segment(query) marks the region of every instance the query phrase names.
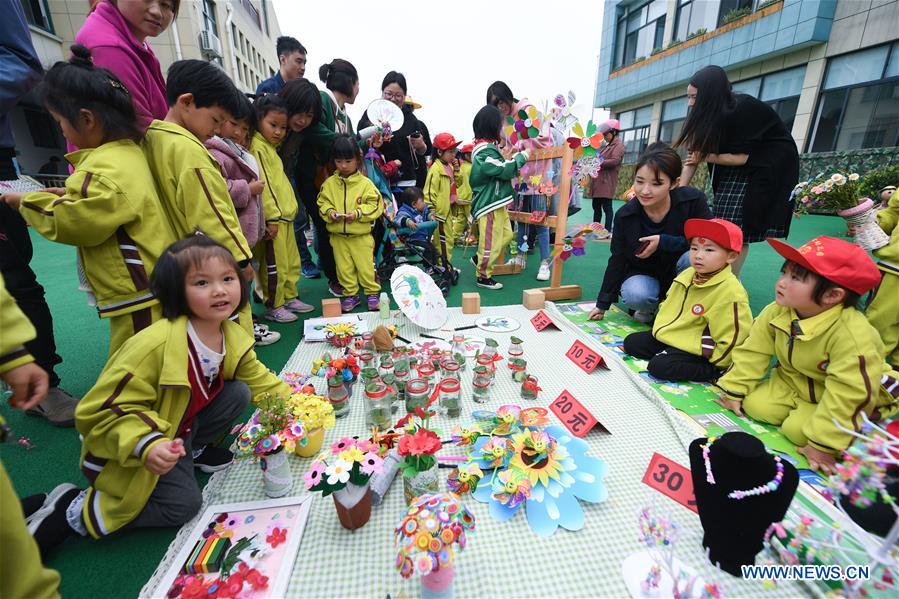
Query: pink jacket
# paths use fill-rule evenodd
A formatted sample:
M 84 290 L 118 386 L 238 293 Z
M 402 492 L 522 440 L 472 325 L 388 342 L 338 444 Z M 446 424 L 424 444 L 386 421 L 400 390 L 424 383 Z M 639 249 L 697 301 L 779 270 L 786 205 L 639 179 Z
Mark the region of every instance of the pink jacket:
M 165 92 L 165 83 L 159 61 L 149 45 L 140 43 L 131 32 L 125 19 L 111 2 L 99 2 L 87 18 L 75 37 L 75 41 L 91 50 L 93 61 L 96 66 L 105 68 L 117 76 L 129 91 L 137 114 L 137 121 L 141 131 L 145 131 L 153 119 L 164 119 L 168 109 Z
M 231 146 L 219 137 L 215 136 L 203 143 L 219 165 L 223 176 L 226 181 L 230 196 L 237 212 L 241 228 L 249 246 L 254 247 L 261 239 L 264 232 L 265 222 L 263 218 L 260 195 L 251 195 L 248 184 L 259 179 L 257 173 L 245 162 L 240 158 Z
M 529 160 L 520 170 L 518 178 L 512 183 L 517 191 L 521 182 L 528 183 L 528 189 L 519 193 L 525 195 L 531 195 L 539 193 L 536 189 L 532 189 L 530 182 L 532 176 L 539 175 L 542 183 L 551 164 L 551 159 L 543 160 Z M 544 126 L 539 136 L 533 139 L 520 140 L 514 145 L 515 151 L 530 150 L 552 147 L 553 141 L 548 129 Z M 512 117 L 518 119 L 518 110 L 524 110 L 533 105 L 528 99 L 522 98 L 514 107 Z

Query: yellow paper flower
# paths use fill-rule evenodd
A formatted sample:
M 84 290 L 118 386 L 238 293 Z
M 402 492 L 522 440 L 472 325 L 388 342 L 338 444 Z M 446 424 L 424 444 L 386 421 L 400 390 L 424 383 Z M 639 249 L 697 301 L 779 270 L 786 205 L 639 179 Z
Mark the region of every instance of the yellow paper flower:
M 338 456 L 339 458 L 351 463 L 354 462 L 360 462 L 363 460 L 364 456 L 363 452 L 355 446 L 342 452 Z

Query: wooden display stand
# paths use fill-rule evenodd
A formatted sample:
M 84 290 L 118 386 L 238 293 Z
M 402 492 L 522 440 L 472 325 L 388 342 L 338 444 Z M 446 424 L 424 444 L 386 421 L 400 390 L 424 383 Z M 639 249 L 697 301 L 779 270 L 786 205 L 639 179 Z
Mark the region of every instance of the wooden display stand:
M 528 159 L 529 161 L 562 158 L 562 162 L 560 174 L 559 197 L 557 212 L 556 216 L 547 216 L 539 225 L 555 228 L 555 246 L 560 247 L 567 231 L 567 222 L 569 199 L 571 187 L 570 171 L 577 151 L 582 153 L 581 149 L 574 150 L 567 145 L 541 149 L 532 152 Z M 544 294 L 545 300 L 554 301 L 581 298 L 582 291 L 580 285 L 561 285 L 564 263 L 560 260 L 556 260 L 553 264 L 551 279 L 549 287 L 535 288 Z M 510 212 L 510 220 L 520 223 L 531 224 L 531 212 Z M 497 272 L 502 266 L 496 266 L 493 274 L 512 274 L 512 272 Z M 516 266 L 514 272 L 520 272 L 521 268 Z M 503 258 L 501 253 L 498 263 Z

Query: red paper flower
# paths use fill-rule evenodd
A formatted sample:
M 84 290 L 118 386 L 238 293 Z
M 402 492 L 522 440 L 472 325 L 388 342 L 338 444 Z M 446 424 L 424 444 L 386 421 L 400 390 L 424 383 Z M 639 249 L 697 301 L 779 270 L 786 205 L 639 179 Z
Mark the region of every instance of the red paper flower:
M 221 582 L 217 597 L 236 597 L 242 591 L 244 584 L 244 577 L 239 573 L 233 573 L 225 580 Z
M 267 576 L 263 576 L 257 569 L 251 568 L 244 562 L 239 562 L 238 570 L 246 582 L 250 584 L 254 590 L 260 590 L 266 588 L 268 585 L 269 578 Z
M 287 534 L 287 530 L 281 528 L 275 527 L 272 531 L 267 537 L 266 540 L 272 548 L 276 548 L 280 544 L 286 541 Z
M 407 425 L 410 421 L 412 417 L 412 413 L 408 413 L 396 423 L 394 428 L 400 429 Z
M 417 456 L 435 454 L 442 446 L 439 437 L 430 430 L 420 428 L 412 435 L 405 435 L 399 440 L 398 450 L 399 454 L 404 456 L 408 455 Z
M 193 576 L 186 580 L 181 595 L 182 598 L 187 599 L 193 599 L 206 598 L 213 581 L 207 581 L 199 576 Z

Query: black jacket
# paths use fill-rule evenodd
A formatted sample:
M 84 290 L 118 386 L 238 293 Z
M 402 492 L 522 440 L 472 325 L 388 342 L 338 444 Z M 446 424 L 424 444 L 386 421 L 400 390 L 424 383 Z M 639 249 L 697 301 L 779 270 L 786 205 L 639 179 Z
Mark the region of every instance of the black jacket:
M 638 239 L 644 236 L 641 226 L 644 211 L 638 200 L 631 200 L 615 213 L 611 251 L 596 304 L 597 308 L 605 310 L 618 300 L 622 283 L 630 276 L 641 274 L 655 278 L 659 281 L 660 301 L 666 293 L 676 275 L 675 269 L 679 258 L 690 247 L 684 236 L 684 223 L 691 218 L 712 218 L 705 194 L 700 190 L 689 187 L 677 187 L 670 192 L 671 206 L 662 231 L 663 237 L 656 252 L 647 259 L 636 258 L 635 254 L 641 244 Z
M 432 152 L 431 140 L 427 130 L 408 106 L 403 109 L 404 121 L 402 127 L 394 132 L 390 141 L 382 145 L 379 151 L 387 163 L 396 159 L 401 161 L 399 180 L 416 180 L 418 186 L 423 188 L 424 178 L 427 173 L 426 157 Z M 409 137 L 414 131 L 419 131 L 423 136 L 427 149 L 424 155 L 417 155 L 412 148 Z M 358 123 L 358 131 L 372 124 L 365 113 Z

